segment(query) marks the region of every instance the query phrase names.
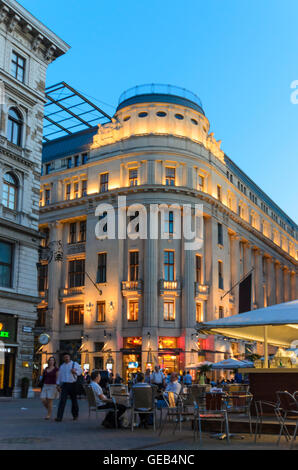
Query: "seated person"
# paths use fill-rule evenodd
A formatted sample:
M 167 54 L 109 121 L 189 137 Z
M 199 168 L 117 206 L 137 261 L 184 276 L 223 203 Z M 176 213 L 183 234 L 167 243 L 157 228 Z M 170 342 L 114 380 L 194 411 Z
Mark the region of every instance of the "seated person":
M 178 381 L 178 375 L 176 372 L 172 372 L 171 375 L 171 380 L 169 384 L 166 387 L 165 393 L 168 392 L 172 392 L 174 393 L 175 401 L 177 401 L 178 396 L 181 390 L 181 385 Z M 158 409 L 167 407 L 167 405 L 164 399 L 160 400 L 158 400 L 157 405 L 157 407 Z
M 100 378 L 100 374 L 97 370 L 91 373 L 91 382 L 90 384 L 94 392 L 96 403 L 98 409 L 113 408 L 114 406 L 112 400 L 107 398 L 103 393 L 102 389 L 99 385 Z M 115 419 L 113 411 L 110 411 L 105 418 L 102 424 L 106 427 L 110 428 L 114 428 Z M 123 415 L 126 410 L 125 406 L 121 404 L 115 404 L 118 411 L 117 415 L 118 427 L 121 427 L 120 417 Z
M 133 398 L 133 389 L 140 387 L 145 388 L 152 388 L 150 384 L 144 382 L 145 377 L 143 373 L 139 372 L 138 372 L 136 376 L 136 381 L 135 385 L 133 385 L 131 390 L 130 391 L 130 399 L 132 404 Z M 146 429 L 148 428 L 148 424 L 152 424 L 153 417 L 154 416 L 148 413 L 139 413 L 140 422 L 140 426 L 138 427 L 143 427 Z

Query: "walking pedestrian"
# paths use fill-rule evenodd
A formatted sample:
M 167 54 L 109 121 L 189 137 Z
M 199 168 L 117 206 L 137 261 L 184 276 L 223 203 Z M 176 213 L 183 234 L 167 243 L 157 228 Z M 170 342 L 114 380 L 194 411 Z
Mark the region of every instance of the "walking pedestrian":
M 68 396 L 70 396 L 72 403 L 72 408 L 71 410 L 74 421 L 78 419 L 79 409 L 77 399 L 76 387 L 76 383 L 78 376 L 82 375 L 82 370 L 80 366 L 77 362 L 72 361 L 69 353 L 64 353 L 63 356 L 64 363 L 60 367 L 58 375 L 57 382 L 58 389 L 61 393 L 56 420 L 56 421 L 61 422 L 62 420 L 65 407 Z
M 56 365 L 56 361 L 53 356 L 48 359 L 48 366 L 44 369 L 41 381 L 42 383 L 42 389 L 40 397 L 43 404 L 47 410 L 47 415 L 44 419 L 49 420 L 52 414 L 53 400 L 58 398 L 58 392 L 56 384 L 59 370 Z

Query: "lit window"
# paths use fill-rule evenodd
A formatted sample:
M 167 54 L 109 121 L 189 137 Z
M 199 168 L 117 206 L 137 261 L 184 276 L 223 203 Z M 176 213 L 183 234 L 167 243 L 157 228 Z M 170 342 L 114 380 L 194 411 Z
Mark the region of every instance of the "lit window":
M 131 300 L 128 303 L 127 321 L 137 321 L 138 319 L 138 309 L 139 309 L 137 300 Z
M 217 198 L 220 202 L 221 200 L 221 186 L 219 185 L 217 185 Z
M 224 307 L 220 306 L 219 307 L 219 319 L 225 318 L 224 317 Z
M 80 183 L 76 182 L 74 184 L 74 198 L 78 198 L 79 196 L 79 184 Z
M 25 70 L 25 59 L 18 54 L 14 52 L 12 53 L 11 68 L 11 74 L 18 80 L 22 82 L 24 82 Z
M 175 185 L 175 168 L 166 167 L 166 185 L 173 186 Z
M 196 322 L 200 323 L 204 321 L 203 314 L 202 304 L 200 303 L 196 303 Z
M 199 176 L 199 189 L 200 191 L 204 191 L 205 184 L 205 180 L 204 176 L 200 175 Z
M 67 307 L 65 322 L 66 325 L 79 325 L 83 324 L 84 316 L 84 305 L 73 305 Z
M 3 195 L 2 202 L 4 206 L 10 209 L 15 210 L 16 210 L 17 206 L 17 200 L 18 184 L 16 179 L 13 174 L 9 173 L 4 174 L 3 183 Z
M 100 175 L 100 192 L 104 192 L 108 191 L 108 183 L 109 175 L 108 173 L 104 173 Z
M 66 186 L 66 191 L 65 198 L 66 200 L 70 200 L 71 196 L 71 183 L 67 183 Z
M 134 186 L 138 185 L 138 170 L 136 169 L 130 169 L 129 172 L 129 184 L 130 186 Z
M 164 304 L 164 320 L 167 321 L 173 321 L 175 320 L 175 316 L 174 301 L 165 301 Z
M 22 129 L 23 123 L 22 118 L 20 114 L 16 109 L 12 108 L 11 108 L 8 113 L 8 130 L 7 137 L 10 142 L 16 145 L 20 146 L 21 144 Z
M 75 259 L 77 260 L 73 260 L 69 261 L 69 272 L 68 287 L 70 288 L 84 286 L 85 282 L 85 260 L 83 259 Z
M 106 302 L 104 301 L 98 301 L 97 304 L 97 322 L 105 322 L 106 308 Z

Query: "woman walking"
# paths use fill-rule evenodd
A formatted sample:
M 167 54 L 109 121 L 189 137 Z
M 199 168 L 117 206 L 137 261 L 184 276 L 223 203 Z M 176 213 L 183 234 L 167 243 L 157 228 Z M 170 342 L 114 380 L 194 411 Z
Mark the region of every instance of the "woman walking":
M 58 392 L 56 384 L 59 369 L 56 365 L 56 361 L 54 357 L 50 357 L 48 361 L 48 367 L 45 368 L 43 373 L 42 380 L 43 385 L 41 394 L 40 398 L 41 398 L 43 404 L 47 410 L 47 415 L 44 419 L 49 420 L 51 417 L 53 404 L 53 400 L 58 398 Z

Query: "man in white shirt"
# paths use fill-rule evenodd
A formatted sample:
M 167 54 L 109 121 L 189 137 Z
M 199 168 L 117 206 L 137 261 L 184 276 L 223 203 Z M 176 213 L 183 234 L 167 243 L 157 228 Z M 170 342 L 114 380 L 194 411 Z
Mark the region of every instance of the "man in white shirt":
M 165 378 L 164 374 L 160 371 L 160 366 L 155 366 L 155 369 L 151 376 L 150 382 L 153 384 L 158 385 L 159 388 L 164 388 L 165 386 Z
M 71 410 L 74 422 L 78 419 L 79 410 L 76 393 L 76 383 L 78 376 L 82 375 L 82 370 L 79 364 L 71 360 L 70 353 L 64 353 L 63 356 L 64 363 L 60 366 L 58 374 L 57 383 L 57 387 L 60 393 L 61 392 L 56 421 L 61 422 L 62 420 L 65 407 L 68 396 L 69 395 L 71 399 L 72 403 L 72 408 Z
M 91 381 L 90 385 L 92 388 L 95 396 L 96 404 L 98 409 L 113 408 L 113 400 L 107 398 L 103 393 L 103 391 L 99 384 L 101 377 L 99 371 L 93 371 L 91 374 Z M 114 428 L 115 419 L 114 412 L 110 411 L 105 418 L 102 424 L 108 428 Z M 126 410 L 125 406 L 121 404 L 115 404 L 118 411 L 117 415 L 118 427 L 122 427 L 121 426 L 120 418 Z
M 166 387 L 165 393 L 168 392 L 172 392 L 174 393 L 175 403 L 181 390 L 181 385 L 178 380 L 178 375 L 176 372 L 172 372 L 171 375 L 171 380 L 169 384 Z M 167 405 L 164 399 L 160 400 L 158 400 L 157 405 L 157 407 L 158 409 L 167 407 Z

